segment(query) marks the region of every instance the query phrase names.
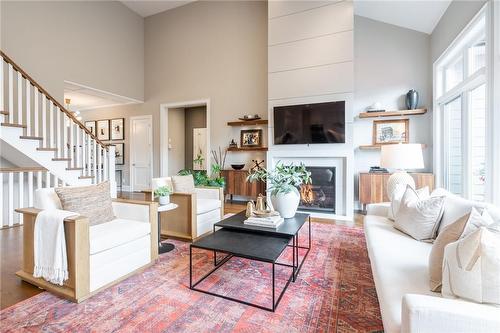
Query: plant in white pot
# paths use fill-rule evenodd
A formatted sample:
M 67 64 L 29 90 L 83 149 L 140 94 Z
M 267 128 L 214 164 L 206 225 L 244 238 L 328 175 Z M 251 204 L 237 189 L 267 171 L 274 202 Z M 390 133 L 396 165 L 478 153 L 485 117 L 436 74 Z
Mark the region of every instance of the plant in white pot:
M 298 187 L 303 184 L 311 184 L 311 174 L 302 163 L 298 166 L 292 164 L 286 165 L 278 162 L 273 170 L 262 169 L 251 172 L 247 179 L 250 181 L 255 181 L 259 180 L 264 182 L 268 182 L 268 191 L 271 195 L 271 202 L 274 209 L 279 212 L 283 218 L 290 218 L 294 216 L 297 210 L 300 200 L 300 194 L 297 188 Z
M 170 203 L 170 195 L 172 192 L 172 191 L 171 187 L 167 186 L 160 186 L 162 187 L 158 187 L 154 192 L 155 196 L 159 198 L 159 204 L 162 205 L 166 205 Z

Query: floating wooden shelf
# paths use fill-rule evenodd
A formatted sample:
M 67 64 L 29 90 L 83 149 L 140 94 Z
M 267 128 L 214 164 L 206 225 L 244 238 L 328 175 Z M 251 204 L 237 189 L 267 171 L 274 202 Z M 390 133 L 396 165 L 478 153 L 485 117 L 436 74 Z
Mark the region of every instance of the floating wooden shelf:
M 420 115 L 427 113 L 427 109 L 415 109 L 413 110 L 400 110 L 396 111 L 374 112 L 364 112 L 359 114 L 359 118 L 367 118 L 386 117 L 399 116 Z
M 236 148 L 232 147 L 228 147 L 227 151 L 267 151 L 268 149 L 268 147 L 247 147 L 243 148 L 239 147 Z
M 242 121 L 238 121 L 228 122 L 227 125 L 229 126 L 247 126 L 262 125 L 266 125 L 268 124 L 268 120 L 264 119 L 261 119 L 257 120 Z
M 380 150 L 382 145 L 362 145 L 358 147 L 361 150 Z M 422 144 L 422 149 L 428 148 L 426 144 Z

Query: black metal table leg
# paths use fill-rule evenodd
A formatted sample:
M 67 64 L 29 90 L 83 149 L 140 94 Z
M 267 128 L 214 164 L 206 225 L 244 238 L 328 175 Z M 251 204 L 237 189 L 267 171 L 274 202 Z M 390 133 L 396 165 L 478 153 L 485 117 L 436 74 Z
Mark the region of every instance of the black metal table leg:
M 162 243 L 161 240 L 161 223 L 160 214 L 161 214 L 159 211 L 158 216 L 158 228 L 157 226 L 158 232 L 158 253 L 161 254 L 166 253 L 172 251 L 175 247 L 175 245 L 171 243 Z

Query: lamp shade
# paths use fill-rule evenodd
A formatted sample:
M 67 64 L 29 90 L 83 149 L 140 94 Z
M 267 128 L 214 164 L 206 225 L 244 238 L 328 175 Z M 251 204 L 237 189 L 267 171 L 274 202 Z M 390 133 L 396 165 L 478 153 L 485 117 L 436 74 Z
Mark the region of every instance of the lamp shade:
M 384 168 L 396 169 L 400 170 L 415 169 L 420 169 L 424 168 L 424 164 L 421 144 L 389 144 L 387 145 L 382 145 L 381 150 L 381 155 L 380 166 Z

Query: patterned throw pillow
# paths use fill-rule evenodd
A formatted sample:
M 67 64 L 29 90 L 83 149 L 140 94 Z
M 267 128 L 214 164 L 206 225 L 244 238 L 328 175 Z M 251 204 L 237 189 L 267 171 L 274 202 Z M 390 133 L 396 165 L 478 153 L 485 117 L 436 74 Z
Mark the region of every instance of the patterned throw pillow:
M 482 227 L 465 237 L 446 246 L 444 254 L 443 267 L 443 276 L 442 295 L 447 298 L 460 298 L 475 302 L 496 305 L 500 305 L 500 223 L 495 223 L 487 227 Z
M 402 198 L 401 203 L 395 221 L 394 227 L 399 230 L 420 241 L 431 241 L 435 238 L 443 210 L 444 197 L 431 197 L 423 199 L 419 197 L 418 193 L 411 187 L 407 186 L 406 190 Z
M 443 229 L 434 242 L 429 258 L 429 265 L 430 287 L 432 291 L 440 291 L 442 282 L 442 270 L 444 251 L 445 247 L 450 243 L 454 242 L 461 238 L 465 237 L 479 228 L 483 226 L 487 226 L 493 223 L 492 219 L 485 210 L 482 215 L 474 208 L 472 208 L 470 213 L 465 215 Z
M 80 187 L 62 187 L 54 189 L 60 200 L 63 209 L 69 211 L 74 212 L 89 218 L 89 226 L 105 223 L 115 219 L 110 192 L 110 187 L 109 182 L 104 182 L 100 184 Z
M 174 192 L 181 193 L 191 193 L 195 192 L 195 188 L 193 176 L 191 175 L 186 175 L 184 176 L 172 176 L 172 183 L 174 191 Z

